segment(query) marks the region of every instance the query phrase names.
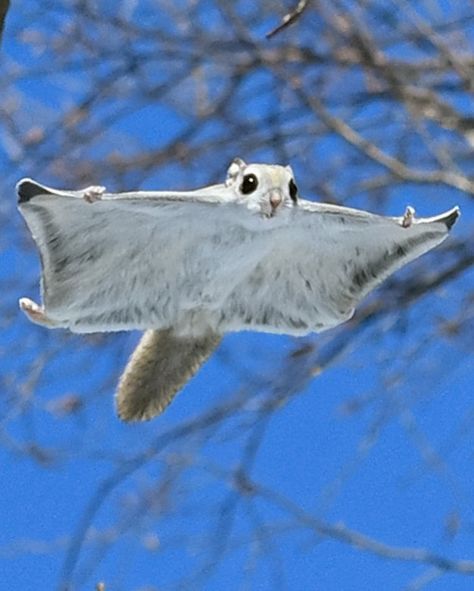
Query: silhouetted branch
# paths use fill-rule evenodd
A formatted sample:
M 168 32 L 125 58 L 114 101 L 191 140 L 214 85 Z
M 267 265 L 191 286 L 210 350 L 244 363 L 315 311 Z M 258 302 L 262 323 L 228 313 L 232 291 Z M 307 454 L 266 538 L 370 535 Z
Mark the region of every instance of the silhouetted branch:
M 281 24 L 266 34 L 267 39 L 271 38 L 284 29 L 289 26 L 297 20 L 302 14 L 309 4 L 309 0 L 300 0 L 294 9 L 285 15 L 282 20 Z
M 5 23 L 5 21 L 10 4 L 10 0 L 0 0 L 0 45 L 2 40 Z

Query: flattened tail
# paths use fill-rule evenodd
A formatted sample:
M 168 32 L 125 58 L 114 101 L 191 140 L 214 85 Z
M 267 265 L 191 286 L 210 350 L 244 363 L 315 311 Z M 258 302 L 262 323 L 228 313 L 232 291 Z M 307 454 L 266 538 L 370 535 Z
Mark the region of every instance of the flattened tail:
M 116 404 L 119 417 L 125 421 L 139 421 L 148 420 L 162 413 L 185 384 L 198 370 L 219 344 L 222 336 L 212 333 L 200 338 L 182 337 L 176 337 L 170 329 L 165 330 L 150 330 L 146 331 L 128 363 L 120 380 L 116 396 Z
M 44 186 L 30 178 L 24 178 L 19 181 L 16 185 L 16 191 L 18 199 L 18 204 L 21 205 L 27 203 L 35 197 L 42 195 L 49 194 L 53 194 L 52 190 L 48 187 Z

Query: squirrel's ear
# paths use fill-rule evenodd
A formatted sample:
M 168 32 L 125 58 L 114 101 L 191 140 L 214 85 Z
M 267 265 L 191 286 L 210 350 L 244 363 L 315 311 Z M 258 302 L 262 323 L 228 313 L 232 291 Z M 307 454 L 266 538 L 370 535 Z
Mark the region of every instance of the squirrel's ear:
M 241 169 L 242 169 L 247 166 L 246 162 L 242 159 L 238 157 L 237 157 L 235 158 L 234 158 L 231 164 L 235 164 L 236 165 Z
M 230 165 L 227 171 L 227 175 L 225 185 L 230 186 L 238 176 L 241 171 L 246 167 L 246 163 L 240 158 L 235 158 Z

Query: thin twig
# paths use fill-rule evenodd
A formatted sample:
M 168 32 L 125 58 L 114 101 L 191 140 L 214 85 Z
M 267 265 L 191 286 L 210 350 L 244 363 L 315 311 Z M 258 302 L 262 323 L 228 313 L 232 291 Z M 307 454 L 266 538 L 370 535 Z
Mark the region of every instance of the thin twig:
M 1 44 L 5 22 L 6 16 L 9 8 L 10 2 L 9 0 L 0 0 L 0 42 Z
M 302 14 L 309 4 L 309 0 L 300 0 L 295 8 L 284 16 L 280 24 L 275 28 L 266 34 L 266 38 L 269 39 L 296 21 Z

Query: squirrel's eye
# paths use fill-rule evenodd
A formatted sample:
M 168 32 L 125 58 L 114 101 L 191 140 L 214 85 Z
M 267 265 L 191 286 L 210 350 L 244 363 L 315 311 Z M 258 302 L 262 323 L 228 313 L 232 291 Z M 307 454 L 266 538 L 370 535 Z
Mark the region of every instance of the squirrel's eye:
M 258 186 L 258 180 L 255 174 L 248 174 L 243 177 L 243 181 L 240 187 L 240 189 L 241 193 L 245 194 L 249 194 L 255 191 Z
M 297 186 L 292 178 L 289 183 L 289 193 L 291 198 L 293 202 L 296 202 L 297 200 L 298 191 Z

